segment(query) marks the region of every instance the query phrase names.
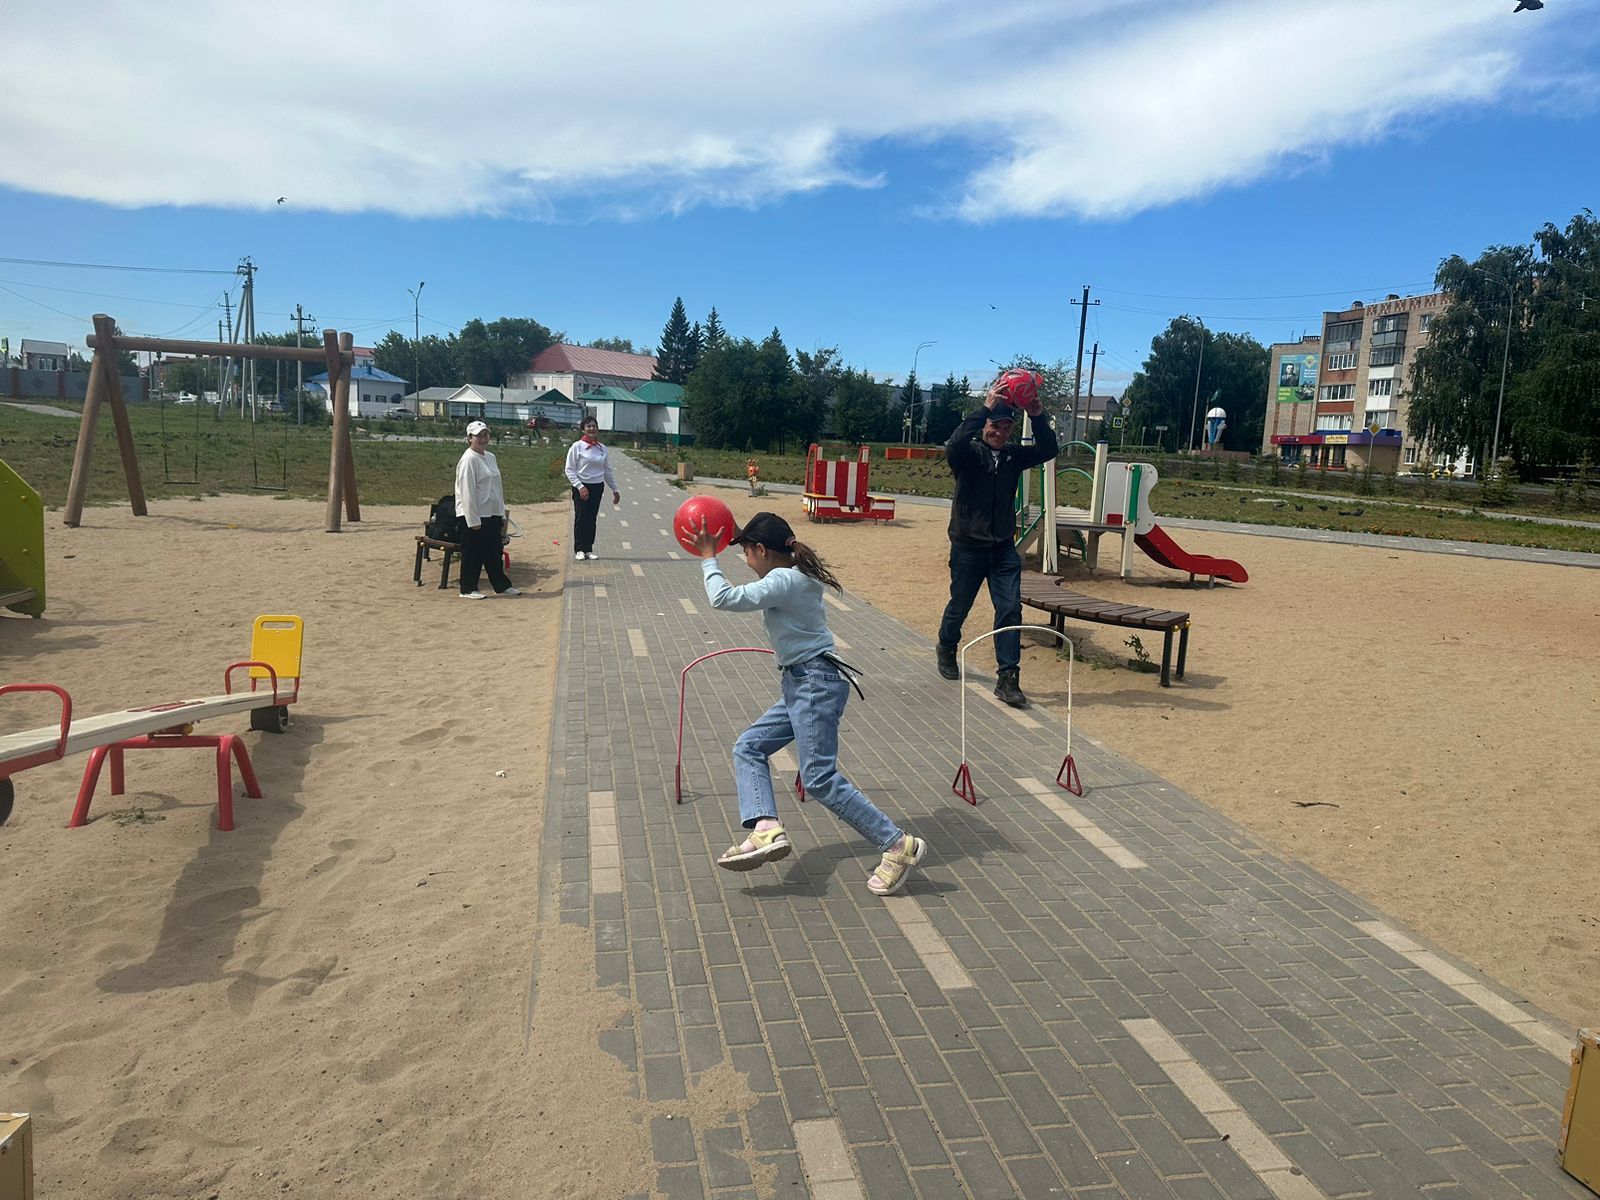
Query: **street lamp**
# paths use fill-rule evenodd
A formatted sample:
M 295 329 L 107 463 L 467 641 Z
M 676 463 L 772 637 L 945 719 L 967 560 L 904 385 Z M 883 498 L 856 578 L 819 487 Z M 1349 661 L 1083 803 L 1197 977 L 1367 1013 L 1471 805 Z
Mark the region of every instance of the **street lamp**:
M 1482 268 L 1475 267 L 1474 270 L 1507 287 L 1508 291 L 1508 308 L 1502 362 L 1502 368 L 1492 440 L 1492 446 L 1489 469 L 1497 469 L 1499 460 L 1498 449 L 1502 411 L 1507 378 L 1510 338 L 1514 305 L 1514 284 L 1509 280 L 1500 277 Z
M 418 410 L 417 414 L 420 418 L 420 377 L 419 354 L 420 332 L 420 293 L 425 285 L 425 281 L 420 281 L 415 290 L 407 288 L 408 293 L 413 296 L 414 304 L 414 336 L 413 340 L 414 364 L 414 384 L 416 392 Z
M 911 427 L 913 423 L 914 408 L 915 404 L 920 398 L 921 385 L 917 377 L 917 364 L 919 360 L 921 349 L 937 344 L 937 339 L 924 341 L 918 344 L 914 352 L 913 369 L 910 378 L 918 384 L 918 397 L 907 397 L 904 421 L 904 440 L 908 445 L 911 440 Z
M 1199 349 L 1197 357 L 1191 427 L 1191 440 L 1190 449 L 1192 454 L 1197 448 L 1196 438 L 1198 427 L 1198 407 L 1200 391 L 1201 372 L 1203 361 L 1204 343 L 1206 330 L 1202 320 L 1198 318 L 1192 318 L 1200 329 Z

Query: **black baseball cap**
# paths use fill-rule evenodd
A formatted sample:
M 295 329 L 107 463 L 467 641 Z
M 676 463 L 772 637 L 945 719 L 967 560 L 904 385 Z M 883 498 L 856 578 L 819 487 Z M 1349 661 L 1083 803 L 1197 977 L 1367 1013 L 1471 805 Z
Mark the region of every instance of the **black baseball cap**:
M 1004 403 L 997 403 L 989 409 L 986 417 L 986 421 L 1010 421 L 1014 423 L 1020 418 L 1016 409 Z
M 787 553 L 791 551 L 795 539 L 793 531 L 787 521 L 774 513 L 763 511 L 755 514 L 731 539 L 730 545 L 746 544 L 767 546 L 767 548 Z

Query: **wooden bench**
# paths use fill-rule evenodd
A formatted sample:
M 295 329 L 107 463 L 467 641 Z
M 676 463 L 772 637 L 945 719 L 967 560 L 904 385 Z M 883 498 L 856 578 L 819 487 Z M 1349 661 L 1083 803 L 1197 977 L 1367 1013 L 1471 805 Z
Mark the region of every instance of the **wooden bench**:
M 1023 571 L 1021 587 L 1023 605 L 1049 613 L 1051 628 L 1064 632 L 1065 619 L 1162 632 L 1164 637 L 1160 682 L 1162 687 L 1171 687 L 1173 636 L 1179 634 L 1175 677 L 1182 679 L 1185 673 L 1187 648 L 1191 621 L 1189 613 L 1130 605 L 1094 598 L 1063 587 L 1057 578 L 1032 571 Z
M 430 550 L 438 549 L 443 551 L 443 558 L 439 589 L 447 588 L 452 557 L 459 555 L 462 549 L 458 543 L 431 538 L 417 534 L 413 576 L 416 586 L 422 586 L 422 566 L 425 559 L 431 559 Z
M 461 554 L 461 547 L 459 543 L 430 538 L 423 535 L 417 535 L 413 579 L 417 586 L 422 586 L 422 565 L 425 560 L 431 561 L 431 550 L 438 549 L 443 552 L 439 590 L 448 588 L 448 580 L 452 558 Z M 509 570 L 511 560 L 508 552 L 502 550 L 502 561 L 505 568 Z

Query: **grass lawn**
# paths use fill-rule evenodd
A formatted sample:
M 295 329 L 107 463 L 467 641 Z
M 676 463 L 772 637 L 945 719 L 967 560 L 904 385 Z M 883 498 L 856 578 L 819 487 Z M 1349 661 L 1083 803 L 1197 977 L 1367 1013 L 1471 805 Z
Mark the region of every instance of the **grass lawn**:
M 1441 492 L 1429 498 L 1358 495 L 1359 476 L 1312 477 L 1304 490 L 1290 471 L 1278 486 L 1164 477 L 1152 494 L 1151 505 L 1158 514 L 1172 517 L 1418 537 L 1600 553 L 1600 530 L 1538 521 L 1509 520 L 1455 509 L 1470 508 L 1477 495 L 1476 486 Z M 633 455 L 671 474 L 679 460 L 689 462 L 697 476 L 743 480 L 747 458 L 756 457 L 763 482 L 800 484 L 804 478 L 805 453 L 780 455 L 687 447 L 669 447 L 636 451 Z M 873 492 L 949 497 L 952 477 L 942 459 L 885 462 L 876 446 L 870 471 Z M 1058 476 L 1059 494 L 1064 505 L 1088 508 L 1089 483 L 1083 475 L 1068 473 Z M 1600 514 L 1591 505 L 1563 510 L 1561 517 L 1600 522 Z M 1538 511 L 1538 498 L 1526 496 L 1503 511 L 1555 515 Z
M 195 407 L 167 407 L 164 414 L 154 405 L 130 405 L 129 412 L 144 490 L 152 498 L 253 492 L 261 484 L 299 498 L 326 497 L 332 426 L 297 426 L 274 416 L 253 424 L 231 416 L 218 420 L 207 407 Z M 366 504 L 427 504 L 453 489 L 455 465 L 466 445 L 462 436 L 427 437 L 428 425 L 414 422 L 352 422 L 352 437 L 359 499 Z M 59 507 L 66 501 L 79 421 L 0 404 L 0 456 L 39 493 L 47 507 Z M 562 470 L 566 443 L 528 446 L 499 441 L 490 447 L 500 466 L 508 503 L 532 503 L 558 498 L 568 489 Z M 106 407 L 98 422 L 90 472 L 88 503 L 127 503 L 127 492 L 110 412 Z M 418 440 L 384 441 L 373 435 L 387 431 Z M 64 409 L 82 406 L 56 403 Z

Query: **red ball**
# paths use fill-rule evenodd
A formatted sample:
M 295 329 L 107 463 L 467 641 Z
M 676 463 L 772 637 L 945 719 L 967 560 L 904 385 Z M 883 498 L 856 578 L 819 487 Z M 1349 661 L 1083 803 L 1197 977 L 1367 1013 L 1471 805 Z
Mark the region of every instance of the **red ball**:
M 703 519 L 706 529 L 716 535 L 716 549 L 719 553 L 727 547 L 735 533 L 736 525 L 731 509 L 720 499 L 707 495 L 697 495 L 685 500 L 676 511 L 673 521 L 673 529 L 679 543 L 691 554 L 699 556 L 694 542 L 700 531 Z
M 1033 404 L 1043 377 L 1032 371 L 1013 368 L 1005 371 L 999 380 L 999 389 L 1011 405 L 1018 408 L 1027 408 Z

